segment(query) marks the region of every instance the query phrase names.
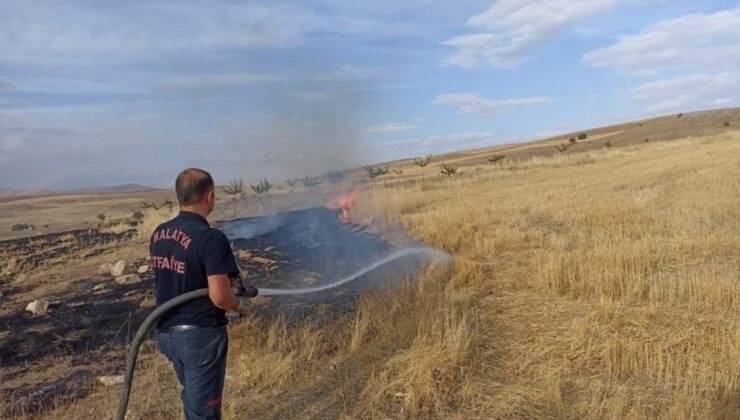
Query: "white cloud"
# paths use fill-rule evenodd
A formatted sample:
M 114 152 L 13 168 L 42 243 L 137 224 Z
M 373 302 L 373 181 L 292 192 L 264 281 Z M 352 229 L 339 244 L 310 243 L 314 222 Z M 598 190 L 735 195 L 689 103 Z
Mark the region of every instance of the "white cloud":
M 381 73 L 377 71 L 346 64 L 344 64 L 333 69 L 327 72 L 314 75 L 307 78 L 308 81 L 329 82 L 341 82 L 354 81 L 379 77 Z
M 21 133 L 15 132 L 4 132 L 2 136 L 0 136 L 0 153 L 8 153 L 12 152 L 16 150 L 26 141 L 24 137 Z
M 499 100 L 492 100 L 481 97 L 479 93 L 462 93 L 458 94 L 442 94 L 435 97 L 433 104 L 452 106 L 458 108 L 463 113 L 479 115 L 489 115 L 501 111 L 510 109 L 543 104 L 552 102 L 552 98 L 546 97 L 529 97 Z
M 273 2 L 222 2 L 217 6 L 205 0 L 186 2 L 171 0 L 152 2 L 91 2 L 79 3 L 44 0 L 31 2 L 0 0 L 0 55 L 5 63 L 48 63 L 76 65 L 135 59 L 140 60 L 162 59 L 166 56 L 184 58 L 180 53 L 186 50 L 191 58 L 209 51 L 230 48 L 264 48 L 295 45 L 303 41 L 305 33 L 311 24 L 311 13 L 299 7 L 277 4 Z
M 685 75 L 644 84 L 631 89 L 628 93 L 628 98 L 645 106 L 647 112 L 657 112 L 682 111 L 702 109 L 740 104 L 740 75 L 736 73 L 720 73 L 718 74 L 697 74 Z
M 363 130 L 364 133 L 388 133 L 404 131 L 415 129 L 420 127 L 416 124 L 404 123 L 387 123 L 389 124 L 376 125 L 368 127 Z
M 327 100 L 332 96 L 325 92 L 304 91 L 298 92 L 291 93 L 291 95 L 302 100 L 306 102 L 322 102 Z
M 622 36 L 615 44 L 592 52 L 583 57 L 584 62 L 597 67 L 603 67 L 634 74 L 655 74 L 667 69 L 686 68 L 705 69 L 710 67 L 714 71 L 739 70 L 740 66 L 740 9 L 723 11 L 713 14 L 691 14 L 653 24 L 640 33 Z
M 81 120 L 84 123 L 91 122 L 103 112 L 100 108 L 81 106 L 69 106 L 67 107 L 43 107 L 15 108 L 0 108 L 0 129 L 12 127 L 33 127 L 37 129 L 44 129 L 65 130 L 79 127 L 76 122 Z
M 596 67 L 603 67 L 635 75 L 669 74 L 671 76 L 639 85 L 628 90 L 626 97 L 643 106 L 646 112 L 655 113 L 704 109 L 740 104 L 740 8 L 711 14 L 690 14 L 652 24 L 639 33 L 622 36 L 613 45 L 593 51 L 582 58 L 584 62 Z M 688 73 L 676 75 L 680 69 Z
M 605 12 L 618 4 L 621 0 L 500 0 L 493 3 L 485 12 L 472 16 L 467 22 L 469 26 L 479 29 L 478 33 L 460 36 L 447 40 L 443 44 L 457 48 L 455 54 L 444 60 L 443 64 L 469 68 L 477 66 L 480 61 L 486 61 L 496 67 L 511 68 L 529 55 L 544 42 L 558 33 L 572 27 L 574 23 L 586 17 Z
M 233 74 L 208 74 L 181 76 L 176 77 L 166 82 L 166 86 L 177 89 L 207 89 L 233 87 L 266 82 L 278 81 L 282 79 L 275 75 L 244 73 L 237 73 Z
M 36 107 L 32 108 L 0 108 L 0 139 L 3 139 L 0 145 L 0 151 L 6 153 L 18 151 L 37 139 L 50 137 L 57 140 L 61 137 L 84 132 L 86 127 L 91 127 L 102 113 L 99 109 L 91 107 Z
M 144 93 L 147 91 L 139 87 L 133 87 L 131 82 L 128 87 L 124 83 L 102 82 L 86 79 L 76 79 L 61 77 L 56 78 L 33 78 L 29 80 L 21 79 L 16 80 L 14 84 L 9 84 L 5 89 L 21 92 L 46 93 L 57 94 L 129 94 Z M 0 90 L 3 89 L 2 83 L 0 83 Z

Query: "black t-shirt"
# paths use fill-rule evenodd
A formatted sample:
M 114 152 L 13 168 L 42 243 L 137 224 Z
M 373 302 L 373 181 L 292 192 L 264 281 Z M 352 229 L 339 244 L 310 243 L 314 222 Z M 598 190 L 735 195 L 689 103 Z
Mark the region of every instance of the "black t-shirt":
M 193 212 L 181 211 L 176 218 L 158 226 L 150 240 L 150 256 L 155 276 L 157 306 L 177 296 L 191 291 L 208 287 L 207 276 L 218 274 L 239 275 L 239 270 L 227 238 L 221 231 L 211 228 L 205 218 Z M 218 326 L 227 324 L 225 311 L 216 307 L 207 296 L 189 302 L 175 308 L 161 317 L 156 326 L 162 328 L 177 325 Z

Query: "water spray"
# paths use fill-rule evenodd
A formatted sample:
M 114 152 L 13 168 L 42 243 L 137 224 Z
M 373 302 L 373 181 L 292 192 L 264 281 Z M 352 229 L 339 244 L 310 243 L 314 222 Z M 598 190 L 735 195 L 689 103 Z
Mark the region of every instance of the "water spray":
M 208 288 L 203 288 L 180 295 L 166 302 L 155 309 L 143 322 L 132 341 L 127 360 L 124 380 L 116 416 L 116 420 L 124 420 L 127 409 L 132 383 L 134 370 L 140 346 L 153 323 L 164 314 L 177 307 L 190 301 L 208 296 Z M 426 255 L 441 262 L 448 263 L 451 257 L 445 253 L 428 247 L 417 246 L 400 249 L 344 278 L 325 285 L 310 288 L 278 289 L 265 288 L 259 289 L 259 294 L 263 296 L 299 295 L 321 292 L 332 289 L 353 281 L 372 271 L 401 258 L 416 255 Z
M 384 258 L 364 267 L 352 274 L 339 280 L 325 285 L 307 288 L 282 289 L 260 288 L 258 293 L 263 296 L 300 295 L 319 292 L 335 288 L 347 283 L 351 282 L 368 273 L 378 268 L 401 258 L 414 255 L 427 255 L 437 260 L 447 262 L 450 258 L 448 254 L 428 247 L 407 247 L 394 252 Z

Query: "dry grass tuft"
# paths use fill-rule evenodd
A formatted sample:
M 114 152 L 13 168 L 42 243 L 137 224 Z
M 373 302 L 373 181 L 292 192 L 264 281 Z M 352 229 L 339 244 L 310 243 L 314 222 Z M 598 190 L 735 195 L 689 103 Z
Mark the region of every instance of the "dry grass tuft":
M 117 234 L 126 233 L 133 229 L 131 225 L 127 222 L 123 222 L 121 223 L 116 223 L 111 225 L 105 226 L 99 229 L 102 232 Z
M 175 208 L 164 207 L 159 209 L 149 208 L 144 209 L 143 213 L 144 215 L 137 227 L 137 237 L 141 240 L 148 240 L 160 224 L 172 219 L 176 216 L 179 210 Z

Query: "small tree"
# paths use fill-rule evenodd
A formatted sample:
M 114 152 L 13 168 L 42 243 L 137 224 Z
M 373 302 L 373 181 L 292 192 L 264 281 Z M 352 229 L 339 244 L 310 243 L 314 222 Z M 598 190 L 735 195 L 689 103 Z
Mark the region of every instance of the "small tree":
M 494 163 L 502 161 L 505 157 L 505 155 L 503 154 L 495 154 L 491 156 L 490 156 L 487 158 L 489 162 Z
M 577 135 L 578 140 L 584 140 L 588 138 L 588 137 L 587 133 L 581 133 Z
M 362 168 L 367 172 L 368 177 L 372 179 L 389 173 L 390 167 L 389 165 L 383 166 L 374 167 L 370 165 L 367 165 Z
M 159 207 L 153 203 L 149 202 L 145 202 L 140 206 L 144 209 L 148 209 L 150 208 L 158 211 Z
M 306 189 L 315 189 L 319 187 L 322 181 L 321 181 L 319 177 L 310 177 L 306 176 L 302 181 L 302 183 Z
M 250 187 L 257 195 L 258 200 L 260 205 L 261 211 L 264 211 L 264 203 L 261 197 L 262 194 L 267 194 L 271 190 L 272 186 L 264 177 L 257 185 L 250 185 Z
M 11 226 L 11 231 L 15 232 L 20 231 L 27 230 L 31 230 L 35 229 L 34 225 L 26 224 L 15 224 Z
M 346 176 L 344 172 L 336 170 L 332 170 L 328 172 L 327 171 L 326 178 L 330 183 L 335 185 L 341 182 L 345 179 Z
M 397 175 L 402 175 L 404 172 L 405 171 L 401 168 L 397 168 L 399 169 L 395 169 L 394 168 L 393 173 Z
M 246 191 L 245 185 L 243 179 L 230 179 L 229 184 L 223 187 L 224 191 L 227 195 L 235 196 L 236 195 L 241 195 L 241 196 L 245 195 Z
M 577 141 L 578 140 L 574 137 L 570 137 L 572 138 L 569 138 L 569 143 L 576 143 Z
M 255 193 L 260 194 L 266 193 L 270 191 L 272 189 L 272 185 L 265 179 L 267 178 L 262 178 L 257 185 L 250 185 L 250 187 Z
M 390 170 L 390 165 L 374 167 L 370 165 L 367 165 L 362 168 L 366 171 L 368 177 L 373 181 L 377 178 L 387 174 Z
M 559 145 L 555 145 L 555 148 L 561 153 L 566 151 L 569 147 L 571 147 L 574 143 L 562 143 Z
M 172 199 L 168 198 L 163 202 L 163 203 L 162 207 L 166 207 L 171 210 L 173 207 L 174 203 Z
M 106 217 L 107 216 L 103 213 L 99 213 L 98 215 L 97 213 L 97 217 L 101 222 L 104 221 L 105 221 Z
M 441 168 L 440 173 L 449 177 L 456 174 L 458 169 L 457 167 L 450 164 L 444 163 L 441 166 Z
M 423 158 L 421 157 L 416 157 L 414 160 L 415 165 L 419 166 L 422 170 L 422 182 L 426 181 L 425 180 L 425 170 L 424 168 L 430 164 L 432 160 L 432 155 L 430 154 Z
M 288 186 L 289 186 L 291 190 L 293 190 L 298 181 L 297 179 L 288 179 L 285 181 Z

